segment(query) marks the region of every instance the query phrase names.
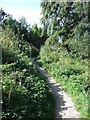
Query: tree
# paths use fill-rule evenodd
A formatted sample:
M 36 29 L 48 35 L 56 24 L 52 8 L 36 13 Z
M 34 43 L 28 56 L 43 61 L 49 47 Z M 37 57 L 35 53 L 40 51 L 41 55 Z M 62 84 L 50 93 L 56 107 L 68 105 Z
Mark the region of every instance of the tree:
M 88 21 L 88 3 L 86 2 L 82 3 L 84 2 L 80 3 L 78 2 L 79 3 L 74 3 L 75 9 L 75 11 L 78 15 L 78 23 L 73 29 L 72 37 L 70 38 L 73 40 L 69 40 L 69 45 L 70 43 L 69 47 L 72 49 L 72 53 L 74 53 L 79 57 L 88 58 L 88 50 L 89 52 L 88 48 L 89 42 L 89 36 L 90 38 L 89 34 L 90 24 Z M 71 41 L 73 42 L 70 42 Z
M 42 11 L 43 16 L 41 20 L 43 25 L 44 25 L 45 28 L 47 28 L 47 32 L 48 36 L 51 35 L 57 31 L 61 31 L 60 34 L 60 36 L 63 36 L 63 41 L 69 37 L 69 36 L 72 32 L 73 27 L 78 23 L 78 16 L 76 12 L 73 10 L 75 9 L 74 4 L 73 2 L 64 2 L 66 3 L 62 2 L 64 3 L 60 2 L 44 2 L 46 3 L 41 3 Z
M 1 25 L 3 21 L 6 15 L 6 14 L 2 8 L 0 10 L 0 23 Z
M 43 2 L 45 3 L 41 3 L 42 13 L 42 18 L 41 20 L 43 25 L 47 32 L 48 36 L 48 37 L 52 35 L 56 32 L 58 32 L 56 38 L 58 37 L 62 42 L 62 47 L 63 47 L 68 51 L 66 52 L 71 52 L 76 54 L 76 51 L 79 56 L 81 55 L 79 54 L 83 54 L 80 56 L 87 54 L 87 47 L 84 48 L 83 45 L 88 46 L 88 42 L 87 42 L 89 37 L 88 34 L 89 26 L 90 26 L 88 22 L 88 3 L 86 2 L 54 2 Z M 85 50 L 86 52 L 82 51 Z M 83 48 L 82 50 L 80 49 Z M 81 51 L 83 52 L 80 52 Z

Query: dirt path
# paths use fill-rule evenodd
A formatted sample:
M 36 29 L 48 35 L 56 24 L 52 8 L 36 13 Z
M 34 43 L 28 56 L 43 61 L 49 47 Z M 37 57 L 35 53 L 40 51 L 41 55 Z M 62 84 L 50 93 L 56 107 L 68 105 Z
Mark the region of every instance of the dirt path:
M 80 114 L 77 112 L 75 106 L 74 108 L 74 104 L 69 96 L 66 92 L 64 92 L 63 88 L 59 85 L 61 84 L 56 83 L 56 81 L 45 72 L 43 68 L 38 65 L 35 61 L 32 61 L 32 62 L 35 66 L 36 68 L 40 73 L 41 74 L 47 78 L 47 82 L 49 86 L 52 90 L 53 93 L 55 97 L 56 105 L 56 117 L 54 118 L 80 118 Z

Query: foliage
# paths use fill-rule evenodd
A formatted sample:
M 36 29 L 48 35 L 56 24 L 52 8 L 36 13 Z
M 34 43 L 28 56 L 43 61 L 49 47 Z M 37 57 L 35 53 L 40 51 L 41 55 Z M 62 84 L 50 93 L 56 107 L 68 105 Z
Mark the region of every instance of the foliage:
M 46 69 L 51 76 L 52 76 L 61 84 L 65 91 L 69 93 L 74 101 L 78 111 L 80 111 L 82 119 L 83 118 L 89 118 L 90 116 L 89 112 L 90 110 L 89 106 L 90 97 L 88 93 L 90 92 L 90 79 L 88 73 L 88 62 L 90 54 L 89 48 L 90 44 L 89 37 L 90 39 L 89 31 L 90 27 L 90 23 L 88 20 L 88 15 L 89 3 L 87 2 L 61 2 L 53 2 L 51 1 L 47 2 L 47 1 L 41 3 L 42 13 L 42 17 L 41 21 L 43 26 L 47 32 L 48 36 L 48 38 L 45 43 L 45 45 L 41 48 L 40 55 L 40 59 L 39 61 L 42 66 Z
M 82 118 L 89 118 L 90 116 L 89 112 L 90 110 L 88 103 L 90 99 L 89 92 L 89 84 L 90 84 L 88 72 L 88 63 L 89 53 L 88 46 L 90 46 L 89 37 L 89 30 L 90 26 L 88 20 L 88 12 L 89 4 L 86 2 L 51 2 L 45 2 L 41 2 L 42 16 L 41 20 L 43 27 L 39 28 L 36 23 L 33 27 L 29 26 L 23 16 L 19 21 L 13 19 L 12 15 L 8 14 L 2 9 L 0 11 L 0 25 L 1 23 L 0 31 L 0 35 L 1 41 L 0 45 L 2 45 L 2 63 L 3 63 L 2 67 L 3 79 L 2 77 L 3 89 L 3 112 L 2 119 L 5 120 L 13 119 L 16 120 L 27 120 L 32 118 L 36 119 L 37 118 L 44 118 L 48 119 L 51 115 L 54 119 L 55 108 L 54 99 L 52 95 L 51 91 L 48 87 L 44 78 L 39 75 L 32 64 L 30 58 L 37 57 L 39 53 L 39 62 L 48 72 L 51 75 L 63 86 L 64 90 L 68 92 L 71 96 L 76 106 L 78 111 L 80 111 Z
M 89 93 L 89 84 L 90 84 L 88 72 L 88 61 L 89 49 L 88 51 L 89 43 L 89 26 L 87 14 L 87 10 L 88 4 L 86 3 L 74 3 L 76 2 L 70 3 L 62 3 L 62 4 L 57 2 L 55 3 L 45 2 L 47 3 L 41 3 L 43 16 L 43 20 L 42 22 L 44 26 L 48 28 L 48 24 L 52 25 L 54 21 L 58 23 L 53 26 L 58 28 L 52 32 L 54 33 L 49 35 L 51 36 L 46 40 L 45 44 L 41 49 L 40 53 L 40 57 L 41 59 L 39 61 L 42 66 L 47 70 L 50 75 L 54 77 L 57 81 L 58 82 L 63 86 L 64 90 L 68 92 L 72 97 L 73 101 L 74 101 L 78 111 L 80 111 L 82 119 L 83 118 L 90 117 L 89 115 L 88 108 L 90 110 L 88 102 L 90 102 L 88 100 L 89 96 L 88 91 Z M 60 27 L 62 28 L 59 28 L 58 20 L 61 21 L 64 17 L 65 19 L 64 21 L 63 19 L 63 23 Z M 50 11 L 49 8 L 46 6 L 50 6 L 51 10 Z M 55 17 L 56 14 L 59 17 Z M 60 13 L 57 12 L 59 9 Z M 63 10 L 65 10 L 66 11 L 64 13 Z M 43 23 L 44 21 L 45 19 L 45 24 Z M 66 10 L 67 8 L 68 10 L 67 12 Z M 77 21 L 75 20 L 77 17 Z M 48 14 L 48 9 L 49 11 L 49 13 Z M 83 105 L 85 104 L 86 106 Z
M 48 119 L 49 115 L 53 113 L 53 112 L 50 107 L 52 106 L 53 109 L 54 98 L 52 101 L 52 105 L 51 102 L 49 100 L 49 94 L 52 98 L 52 92 L 51 94 L 50 90 L 47 85 L 44 79 L 38 75 L 37 70 L 36 72 L 32 65 L 29 61 L 31 61 L 27 59 L 29 58 L 24 59 L 24 56 L 21 56 L 23 60 L 22 62 L 20 59 L 20 64 L 18 60 L 18 63 L 7 64 L 2 66 L 3 70 L 3 74 L 2 78 L 3 84 L 3 112 L 2 119 L 6 120 L 9 119 L 18 119 L 22 120 L 26 119 L 26 120 L 40 117 L 44 118 L 47 116 Z M 47 109 L 44 107 L 47 106 Z M 26 64 L 26 60 L 28 61 Z M 25 64 L 22 63 L 24 62 Z
M 42 32 L 44 31 L 40 28 L 42 27 L 38 27 L 37 24 L 35 24 L 31 27 L 32 26 L 28 25 L 24 17 L 22 16 L 18 21 L 15 19 L 13 19 L 12 15 L 8 14 L 5 12 L 4 11 L 3 9 L 0 10 L 0 14 L 2 19 L 2 27 L 5 31 L 5 28 L 7 32 L 8 31 L 7 34 L 10 30 L 16 35 L 12 35 L 14 36 L 12 37 L 16 36 L 14 37 L 18 36 L 17 37 L 19 41 L 20 45 L 23 44 L 23 47 L 25 43 L 26 44 L 26 41 L 30 44 L 32 48 L 31 53 L 32 51 L 31 56 L 33 57 L 37 57 L 37 56 L 39 53 L 39 51 L 41 47 L 44 43 L 47 37 L 47 35 L 43 34 L 46 32 Z M 22 48 L 19 49 L 23 49 L 22 46 L 19 46 Z M 1 14 L 3 13 L 6 15 Z M 30 49 L 28 48 L 27 48 L 28 50 Z M 9 31 L 8 30 L 6 29 L 9 29 Z M 26 47 L 28 46 L 25 46 L 25 48 Z
M 31 57 L 37 57 L 39 54 L 41 46 L 44 45 L 45 41 L 46 41 L 47 35 L 45 35 L 45 31 L 44 33 L 43 29 L 41 29 L 41 28 L 36 25 L 38 24 L 34 24 L 30 30 L 31 42 L 30 40 L 32 48 L 32 53 Z
M 40 58 L 41 58 L 39 61 L 46 70 L 53 78 L 57 80 L 57 82 L 61 84 L 65 91 L 69 93 L 70 94 L 72 98 L 75 103 L 75 105 L 77 108 L 77 109 L 81 114 L 81 118 L 88 118 L 89 116 L 88 108 L 89 104 L 88 101 L 89 96 L 88 91 L 89 93 L 89 89 L 88 87 L 90 83 L 89 79 L 88 70 L 88 61 L 82 59 L 82 60 L 78 58 L 72 58 L 71 55 L 69 55 L 65 49 L 55 49 L 55 46 L 53 45 L 44 45 L 46 46 L 42 47 L 40 54 Z M 47 41 L 46 42 L 47 44 Z M 54 49 L 51 49 L 52 48 Z
M 46 82 L 46 79 L 41 76 L 38 73 L 33 65 L 32 65 L 30 56 L 31 50 L 31 46 L 27 38 L 31 37 L 29 36 L 30 32 L 26 29 L 26 23 L 24 18 L 22 18 L 20 23 L 9 16 L 9 18 L 6 18 L 4 22 L 2 27 L 0 27 L 0 35 L 1 39 L 0 43 L 2 46 L 2 63 L 3 63 L 1 67 L 2 67 L 2 86 L 3 84 L 2 92 L 3 90 L 2 96 L 3 100 L 2 101 L 2 120 L 11 120 L 9 119 L 16 120 L 25 120 L 43 118 L 48 119 L 51 115 L 54 119 L 54 114 L 55 102 L 53 97 L 52 92 L 49 88 Z
M 70 55 L 71 53 L 72 57 L 76 57 L 75 56 L 85 59 L 89 58 L 88 57 L 88 48 L 90 43 L 89 40 L 89 32 L 90 26 L 88 20 L 88 10 L 89 6 L 88 2 L 55 2 L 50 1 L 48 2 L 43 2 L 41 3 L 42 13 L 42 20 L 41 18 L 42 24 L 47 32 L 49 38 L 50 35 L 50 38 L 53 37 L 52 39 L 54 39 L 53 34 L 54 34 L 58 33 L 56 37 L 58 41 L 58 42 L 62 42 L 62 47 L 64 47 Z M 51 41 L 52 43 L 52 40 Z

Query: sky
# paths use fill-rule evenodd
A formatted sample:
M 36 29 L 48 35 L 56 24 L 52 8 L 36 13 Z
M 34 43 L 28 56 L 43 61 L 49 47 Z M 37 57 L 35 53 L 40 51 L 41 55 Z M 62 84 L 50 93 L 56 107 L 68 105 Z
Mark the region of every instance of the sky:
M 24 18 L 25 16 L 25 18 L 28 23 L 28 24 L 33 25 L 35 23 L 37 23 L 39 26 L 40 22 L 41 10 L 40 6 L 41 0 L 0 0 L 0 9 L 2 7 L 5 11 L 7 13 L 12 15 L 13 17 L 14 18 L 18 20 L 19 18 L 23 16 Z

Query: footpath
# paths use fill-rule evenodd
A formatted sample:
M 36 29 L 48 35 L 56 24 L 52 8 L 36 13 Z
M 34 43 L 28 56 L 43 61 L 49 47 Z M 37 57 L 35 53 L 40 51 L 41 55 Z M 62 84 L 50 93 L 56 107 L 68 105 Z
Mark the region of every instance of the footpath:
M 33 66 L 34 64 L 37 70 L 38 70 L 41 75 L 47 78 L 47 82 L 50 88 L 51 88 L 53 93 L 55 97 L 56 104 L 56 108 L 55 112 L 56 110 L 55 117 L 56 118 L 69 118 L 70 120 L 74 118 L 80 118 L 80 113 L 77 111 L 71 98 L 63 89 L 60 85 L 61 84 L 56 83 L 56 82 L 52 77 L 48 75 L 46 71 L 41 67 L 38 65 L 36 61 L 32 60 Z

